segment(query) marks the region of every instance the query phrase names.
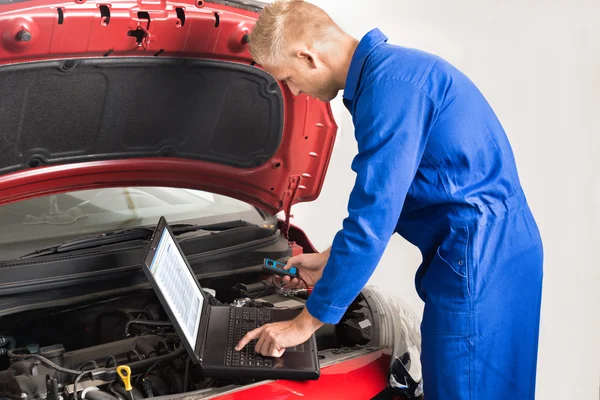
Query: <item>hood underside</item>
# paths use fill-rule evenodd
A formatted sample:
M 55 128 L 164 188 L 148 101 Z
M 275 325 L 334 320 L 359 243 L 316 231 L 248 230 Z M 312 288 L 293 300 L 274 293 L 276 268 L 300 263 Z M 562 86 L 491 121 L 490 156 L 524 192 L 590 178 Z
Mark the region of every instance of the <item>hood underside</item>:
M 4 155 L 0 160 L 0 204 L 73 189 L 125 185 L 154 185 L 196 188 L 239 198 L 273 213 L 290 207 L 294 202 L 315 200 L 321 188 L 337 129 L 328 104 L 304 96 L 294 97 L 289 90 L 252 62 L 247 49 L 247 36 L 258 14 L 249 10 L 202 2 L 85 2 L 54 3 L 34 0 L 0 6 L 0 147 Z

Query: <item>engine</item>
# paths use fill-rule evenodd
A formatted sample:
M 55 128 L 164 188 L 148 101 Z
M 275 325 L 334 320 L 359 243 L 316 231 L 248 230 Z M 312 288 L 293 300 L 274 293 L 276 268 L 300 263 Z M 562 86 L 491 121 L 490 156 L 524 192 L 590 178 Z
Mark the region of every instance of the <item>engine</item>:
M 11 366 L 0 374 L 0 390 L 4 397 L 26 399 L 44 398 L 57 400 L 71 396 L 77 391 L 81 399 L 90 399 L 129 398 L 122 381 L 117 374 L 117 366 L 128 365 L 131 371 L 134 398 L 143 398 L 161 395 L 184 392 L 185 364 L 182 357 L 184 353 L 175 336 L 168 334 L 162 335 L 143 335 L 105 344 L 69 352 L 60 344 L 37 348 L 31 345 L 26 348 L 8 350 Z
M 201 368 L 190 360 L 175 330 L 152 292 L 143 293 L 69 308 L 58 308 L 14 315 L 2 320 L 2 327 L 4 334 L 0 334 L 0 399 L 97 400 L 136 400 L 234 384 L 243 385 L 254 381 L 215 380 L 203 376 Z M 308 295 L 305 289 L 292 290 L 283 288 L 271 279 L 249 284 L 215 282 L 215 289 L 204 289 L 212 305 L 227 304 L 236 307 L 274 307 L 303 308 Z M 369 308 L 358 298 L 338 326 L 327 325 L 316 332 L 319 350 L 371 343 L 372 328 L 357 323 L 371 317 Z M 117 372 L 120 367 L 127 367 L 130 372 L 131 391 L 126 390 L 125 382 Z M 217 300 L 216 290 L 222 293 Z

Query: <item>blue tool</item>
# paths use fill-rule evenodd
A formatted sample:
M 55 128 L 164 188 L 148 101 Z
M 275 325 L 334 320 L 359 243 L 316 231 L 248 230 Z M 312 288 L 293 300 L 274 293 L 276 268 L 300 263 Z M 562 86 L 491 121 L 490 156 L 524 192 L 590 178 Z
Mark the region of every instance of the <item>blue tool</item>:
M 282 276 L 289 276 L 292 278 L 298 278 L 298 271 L 296 267 L 291 267 L 288 271 L 283 268 L 287 265 L 270 259 L 264 258 L 263 269 L 270 273 Z

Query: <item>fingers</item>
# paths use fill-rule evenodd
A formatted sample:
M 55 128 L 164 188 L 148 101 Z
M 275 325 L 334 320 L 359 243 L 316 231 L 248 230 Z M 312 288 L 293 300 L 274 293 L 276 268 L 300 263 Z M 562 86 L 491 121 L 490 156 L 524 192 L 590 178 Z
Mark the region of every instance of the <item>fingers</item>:
M 286 350 L 285 346 L 284 348 L 279 349 L 274 353 L 273 357 L 281 357 L 285 351 Z
M 235 348 L 236 351 L 239 351 L 245 347 L 247 343 L 251 342 L 250 341 L 259 337 L 264 329 L 265 329 L 266 325 L 263 326 L 258 328 L 247 333 L 238 343 Z
M 260 337 L 258 341 L 255 346 L 255 351 L 256 353 L 260 353 L 264 346 L 268 336 L 266 333 L 267 332 L 263 332 Z
M 291 288 L 304 287 L 304 286 L 299 279 L 295 278 L 291 279 L 291 278 L 286 276 L 287 280 L 284 281 L 288 283 L 284 286 L 287 288 Z
M 305 256 L 304 254 L 301 254 L 296 256 L 288 258 L 285 268 L 283 269 L 288 270 L 295 265 L 298 265 L 303 263 Z
M 265 329 L 261 334 L 260 338 L 257 343 L 255 347 L 255 351 L 265 356 L 275 357 L 279 357 L 285 352 L 285 348 L 278 345 L 277 337 L 275 331 L 271 329 Z M 268 324 L 262 327 L 268 327 Z
M 285 352 L 285 348 L 283 347 L 280 348 L 277 344 L 275 340 L 271 340 L 270 345 L 267 352 L 264 355 L 272 357 L 280 357 L 283 353 L 284 350 Z
M 290 276 L 285 276 L 281 277 L 279 276 L 275 276 L 274 279 L 274 283 L 277 285 L 281 285 L 286 288 L 294 288 L 295 286 L 294 282 Z
M 273 332 L 266 328 L 271 324 L 267 324 L 262 327 L 266 329 L 262 333 L 255 347 L 255 352 L 264 355 L 268 355 L 269 350 L 274 340 Z

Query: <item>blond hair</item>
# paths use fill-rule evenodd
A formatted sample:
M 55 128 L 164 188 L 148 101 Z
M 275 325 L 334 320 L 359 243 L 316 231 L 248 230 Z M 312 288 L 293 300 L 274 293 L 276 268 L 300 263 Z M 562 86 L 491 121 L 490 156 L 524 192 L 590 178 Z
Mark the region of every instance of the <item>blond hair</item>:
M 280 62 L 288 55 L 293 55 L 289 52 L 290 40 L 301 38 L 311 44 L 315 41 L 324 40 L 331 32 L 342 32 L 339 28 L 325 11 L 318 7 L 303 0 L 277 0 L 264 7 L 250 35 L 249 42 L 249 50 L 252 57 L 255 62 L 264 66 Z

